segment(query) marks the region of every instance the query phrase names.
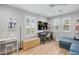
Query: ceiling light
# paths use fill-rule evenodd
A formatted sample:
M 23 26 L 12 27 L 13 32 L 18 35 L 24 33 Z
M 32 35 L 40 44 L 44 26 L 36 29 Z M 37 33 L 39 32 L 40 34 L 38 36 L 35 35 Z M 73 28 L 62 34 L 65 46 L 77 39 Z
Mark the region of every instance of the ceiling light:
M 49 7 L 54 7 L 56 5 L 54 4 L 50 4 Z
M 63 12 L 63 10 L 59 10 L 59 12 Z
M 66 6 L 68 4 L 50 4 L 49 7 L 61 6 Z
M 51 16 L 53 14 L 49 13 L 48 12 L 48 16 Z

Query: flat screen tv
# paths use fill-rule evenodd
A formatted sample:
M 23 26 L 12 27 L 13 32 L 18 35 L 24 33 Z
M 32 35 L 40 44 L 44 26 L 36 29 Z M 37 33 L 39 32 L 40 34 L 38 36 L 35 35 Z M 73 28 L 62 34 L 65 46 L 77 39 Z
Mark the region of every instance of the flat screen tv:
M 38 21 L 38 30 L 42 30 L 42 22 L 40 21 Z
M 46 22 L 38 21 L 38 30 L 45 30 L 43 29 L 47 30 L 48 28 L 48 23 Z

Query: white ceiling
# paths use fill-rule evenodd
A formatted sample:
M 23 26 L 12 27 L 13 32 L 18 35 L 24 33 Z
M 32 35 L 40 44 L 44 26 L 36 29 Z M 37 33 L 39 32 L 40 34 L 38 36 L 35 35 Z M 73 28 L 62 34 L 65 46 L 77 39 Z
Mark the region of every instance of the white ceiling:
M 56 5 L 52 4 L 9 4 L 11 6 L 25 10 L 33 13 L 39 14 L 46 17 L 51 17 L 64 14 L 77 11 L 79 10 L 79 5 L 77 4 L 54 4 Z M 49 6 L 51 5 L 52 7 Z

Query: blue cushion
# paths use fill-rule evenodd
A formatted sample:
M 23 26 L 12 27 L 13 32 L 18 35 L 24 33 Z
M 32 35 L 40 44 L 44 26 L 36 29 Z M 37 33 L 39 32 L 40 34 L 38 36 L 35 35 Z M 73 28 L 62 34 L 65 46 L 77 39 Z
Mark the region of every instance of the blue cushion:
M 75 43 L 76 44 L 73 43 L 70 48 L 70 54 L 73 55 L 79 55 L 79 44 Z
M 77 52 L 70 51 L 70 55 L 79 55 L 79 53 Z
M 58 41 L 63 41 L 73 43 L 78 43 L 79 45 L 79 41 L 78 40 L 74 40 L 74 38 L 64 37 L 63 37 Z
M 73 43 L 70 48 L 71 51 L 74 51 L 79 52 L 79 44 L 75 43 L 76 44 Z
M 71 39 L 73 38 L 67 37 L 62 37 L 62 39 Z
M 58 41 L 63 44 L 70 45 L 72 43 L 64 41 Z
M 74 40 L 74 38 L 64 37 L 63 37 L 59 40 L 59 44 L 61 48 L 62 47 L 66 49 L 70 50 L 70 54 L 73 53 L 73 54 L 77 53 L 78 55 L 79 51 L 79 41 L 78 40 Z

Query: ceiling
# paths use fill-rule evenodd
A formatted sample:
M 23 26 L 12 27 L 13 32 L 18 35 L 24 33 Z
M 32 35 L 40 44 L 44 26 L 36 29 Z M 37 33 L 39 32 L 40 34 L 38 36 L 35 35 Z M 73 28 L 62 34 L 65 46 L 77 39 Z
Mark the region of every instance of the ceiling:
M 74 12 L 79 10 L 79 4 L 8 4 L 13 7 L 14 7 L 28 11 L 33 13 L 41 15 L 47 17 L 51 17 L 60 15 L 68 13 Z

